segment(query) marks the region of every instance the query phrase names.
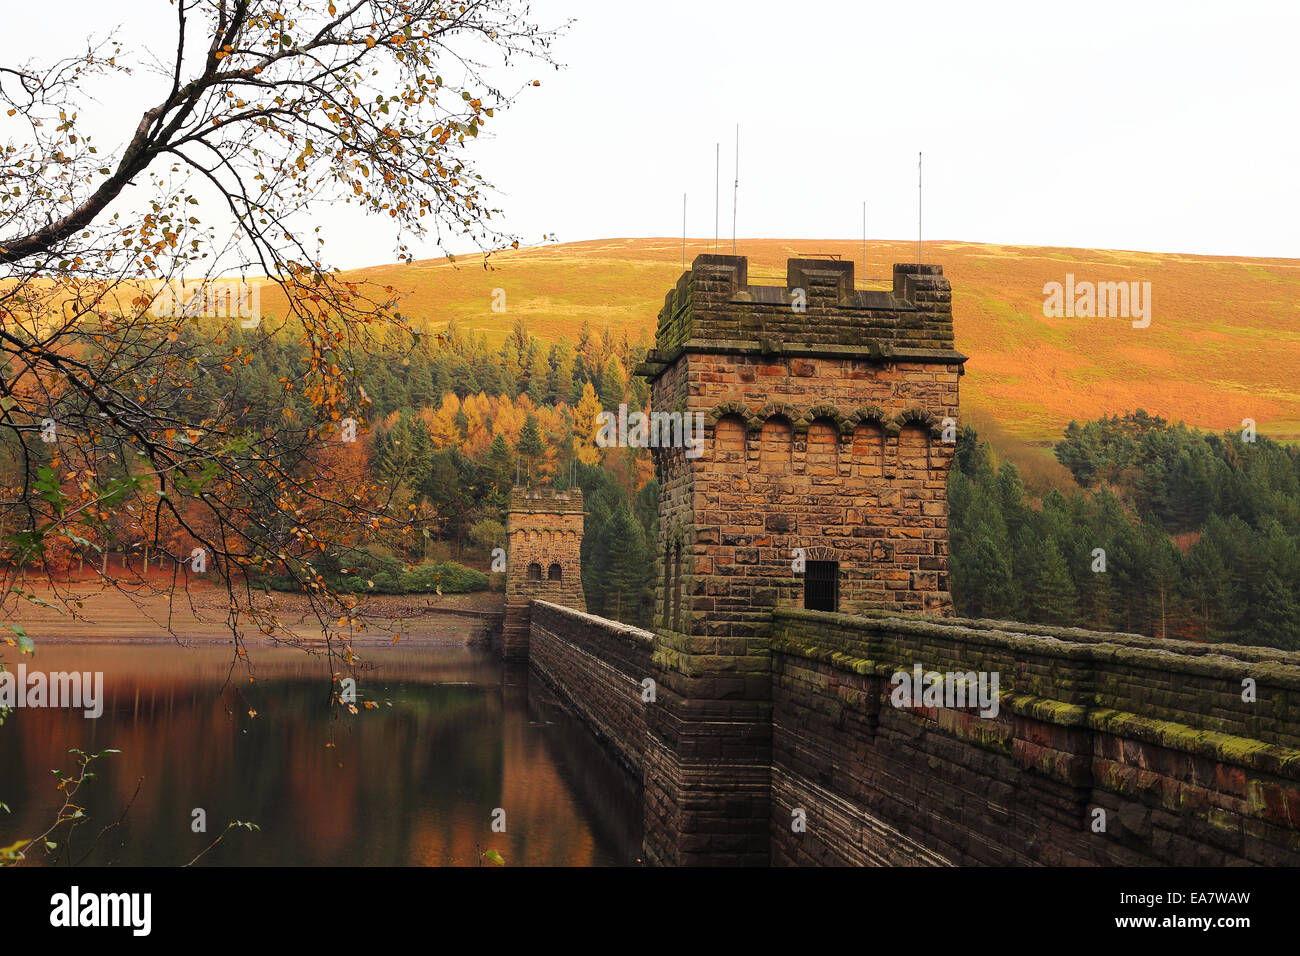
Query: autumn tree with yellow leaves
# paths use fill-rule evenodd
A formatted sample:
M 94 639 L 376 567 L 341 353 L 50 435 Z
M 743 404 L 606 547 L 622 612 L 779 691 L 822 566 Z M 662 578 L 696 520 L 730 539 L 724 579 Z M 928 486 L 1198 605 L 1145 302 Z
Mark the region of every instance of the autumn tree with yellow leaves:
M 479 132 L 536 80 L 518 69 L 550 65 L 555 31 L 539 26 L 519 0 L 171 0 L 174 43 L 163 57 L 135 62 L 124 53 L 130 37 L 112 36 L 58 62 L 0 66 L 0 436 L 6 479 L 0 495 L 5 602 L 10 612 L 51 548 L 113 548 L 113 515 L 136 514 L 131 529 L 156 550 L 191 544 L 205 553 L 207 571 L 267 634 L 277 623 L 242 601 L 250 574 L 262 571 L 294 577 L 313 602 L 331 645 L 357 623 L 349 598 L 329 593 L 311 562 L 337 542 L 378 534 L 393 520 L 376 482 L 357 477 L 352 456 L 321 453 L 366 419 L 367 398 L 352 376 L 355 355 L 413 333 L 398 310 L 395 290 L 344 279 L 330 266 L 325 239 L 310 214 L 322 202 L 349 204 L 392 225 L 397 258 L 410 258 L 412 240 L 473 240 L 486 251 L 514 242 L 495 228 L 490 185 L 474 169 L 470 150 Z M 252 404 L 232 391 L 200 402 L 199 386 L 212 375 L 254 362 L 265 343 L 286 335 L 301 345 L 301 369 L 274 384 L 280 394 Z M 103 143 L 83 129 L 82 116 L 94 106 L 98 82 L 122 75 L 153 92 L 152 104 L 114 139 Z M 277 303 L 277 316 L 212 311 L 212 290 L 242 277 L 261 281 L 262 298 Z M 231 628 L 243 653 L 238 619 Z

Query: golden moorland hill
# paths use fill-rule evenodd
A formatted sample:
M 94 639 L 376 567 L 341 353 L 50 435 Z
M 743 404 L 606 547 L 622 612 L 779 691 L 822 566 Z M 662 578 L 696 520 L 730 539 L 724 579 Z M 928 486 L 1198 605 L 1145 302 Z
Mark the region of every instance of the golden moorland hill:
M 961 390 L 964 416 L 1018 441 L 1042 445 L 1058 438 L 1065 423 L 1138 408 L 1206 429 L 1240 428 L 1243 418 L 1254 418 L 1261 433 L 1294 441 L 1300 434 L 1300 260 L 1015 246 L 936 241 L 925 244 L 924 261 L 940 263 L 952 284 L 957 348 L 970 356 Z M 576 338 L 582 323 L 650 336 L 665 293 L 681 273 L 681 239 L 600 239 L 495 253 L 486 271 L 479 256 L 356 269 L 348 275 L 391 284 L 405 293 L 402 309 L 415 320 L 435 330 L 454 318 L 462 328 L 483 332 L 498 342 L 518 316 L 542 339 Z M 1069 273 L 1079 282 L 1151 282 L 1151 323 L 1136 329 L 1129 318 L 1044 317 L 1045 283 L 1065 283 Z M 851 240 L 740 240 L 735 251 L 750 258 L 750 283 L 782 284 L 788 257 L 835 254 L 856 260 L 861 278 L 862 243 Z M 916 243 L 872 241 L 868 250 L 870 280 L 858 287 L 888 288 L 891 263 L 916 260 Z M 687 240 L 686 259 L 713 250 L 713 242 Z M 505 291 L 505 312 L 492 311 L 496 289 Z M 717 251 L 730 252 L 730 240 Z

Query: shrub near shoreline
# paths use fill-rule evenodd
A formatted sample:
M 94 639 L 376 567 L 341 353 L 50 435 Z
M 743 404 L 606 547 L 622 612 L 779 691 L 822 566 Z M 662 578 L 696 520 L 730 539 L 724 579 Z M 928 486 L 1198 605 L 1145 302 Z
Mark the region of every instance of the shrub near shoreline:
M 410 565 L 395 558 L 367 555 L 365 560 L 339 567 L 318 569 L 330 589 L 339 593 L 396 595 L 422 593 L 461 594 L 487 590 L 489 586 L 489 575 L 454 561 L 425 563 Z M 301 586 L 289 577 L 269 576 L 261 579 L 267 588 L 279 591 L 297 591 Z

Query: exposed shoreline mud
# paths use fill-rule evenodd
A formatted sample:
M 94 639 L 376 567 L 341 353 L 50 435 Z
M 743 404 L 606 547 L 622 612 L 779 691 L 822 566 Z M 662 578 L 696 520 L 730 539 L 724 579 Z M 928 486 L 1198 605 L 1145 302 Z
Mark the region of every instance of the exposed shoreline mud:
M 114 588 L 97 581 L 76 581 L 38 589 L 33 594 L 50 607 L 24 600 L 10 607 L 3 621 L 20 626 L 38 647 L 43 643 L 149 643 L 226 644 L 233 642 L 231 624 L 232 600 L 224 590 L 206 585 L 172 589 L 149 582 Z M 355 644 L 399 644 L 461 644 L 481 641 L 500 618 L 503 596 L 495 591 L 463 595 L 362 595 L 352 616 L 365 625 L 342 631 Z M 242 640 L 250 644 L 324 645 L 323 627 L 309 599 L 301 594 L 254 591 L 236 595 L 236 626 Z M 319 605 L 319 613 L 329 624 L 336 639 L 342 609 L 333 601 Z M 281 627 L 274 637 L 262 633 L 250 611 L 272 615 Z

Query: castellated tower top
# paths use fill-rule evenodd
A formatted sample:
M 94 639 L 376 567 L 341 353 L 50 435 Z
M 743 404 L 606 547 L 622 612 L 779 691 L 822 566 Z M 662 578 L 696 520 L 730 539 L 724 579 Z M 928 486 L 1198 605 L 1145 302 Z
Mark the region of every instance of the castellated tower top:
M 799 357 L 858 357 L 868 359 L 962 365 L 967 358 L 954 349 L 950 285 L 938 264 L 894 264 L 892 291 L 854 289 L 854 262 L 828 259 L 789 259 L 785 287 L 749 285 L 747 257 L 705 254 L 697 257 L 667 296 L 658 317 L 656 343 L 639 372 L 654 380 L 685 351 Z
M 557 490 L 547 486 L 528 489 L 516 487 L 511 490 L 510 512 L 522 512 L 542 514 L 552 514 L 583 513 L 584 509 L 583 495 L 580 488 L 575 487 L 564 490 Z

